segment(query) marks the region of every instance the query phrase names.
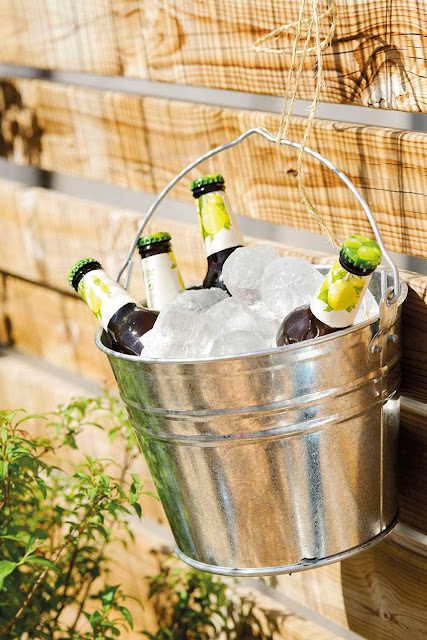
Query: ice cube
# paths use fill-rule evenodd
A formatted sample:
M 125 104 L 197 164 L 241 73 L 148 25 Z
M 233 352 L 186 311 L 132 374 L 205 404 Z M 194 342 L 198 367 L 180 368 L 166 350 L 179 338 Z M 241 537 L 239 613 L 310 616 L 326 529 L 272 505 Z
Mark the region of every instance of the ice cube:
M 200 313 L 204 312 L 222 300 L 229 297 L 226 291 L 218 288 L 187 290 L 178 295 L 169 305 L 171 307 L 177 307 Z
M 167 305 L 162 310 L 152 330 L 145 335 L 145 347 L 142 353 L 143 358 L 157 358 L 178 359 L 206 357 L 209 353 L 215 337 L 213 325 L 206 315 L 171 305 Z
M 263 337 L 257 332 L 241 330 L 237 330 L 218 337 L 213 344 L 210 352 L 210 356 L 223 356 L 250 353 L 265 350 L 269 348 L 269 346 Z
M 355 318 L 354 324 L 360 323 L 379 314 L 379 306 L 373 294 L 368 290 L 367 290 Z
M 254 311 L 245 303 L 233 297 L 228 297 L 210 309 L 206 314 L 215 327 L 215 332 L 218 337 L 239 330 L 256 332 L 261 334 L 264 339 L 269 343 L 275 337 L 277 330 L 277 321 L 269 319 Z
M 267 265 L 278 258 L 278 253 L 273 247 L 267 246 L 257 246 L 253 247 L 244 247 L 236 249 L 228 258 L 223 265 L 223 274 L 224 282 L 231 295 L 250 304 L 255 302 L 261 299 L 260 286 L 262 276 Z
M 251 310 L 257 314 L 263 317 L 267 320 L 275 322 L 276 325 L 280 324 L 275 315 L 268 309 L 263 301 L 260 300 L 252 304 L 248 305 Z
M 265 305 L 280 322 L 295 308 L 309 303 L 323 281 L 325 277 L 312 265 L 299 257 L 283 257 L 275 260 L 267 266 L 262 277 L 261 286 L 262 299 Z

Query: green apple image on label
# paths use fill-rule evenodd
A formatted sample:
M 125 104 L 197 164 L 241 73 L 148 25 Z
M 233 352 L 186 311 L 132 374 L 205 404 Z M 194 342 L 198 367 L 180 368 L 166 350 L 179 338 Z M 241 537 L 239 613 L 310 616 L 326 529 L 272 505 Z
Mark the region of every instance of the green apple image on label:
M 81 296 L 85 301 L 88 305 L 91 311 L 98 317 L 101 309 L 102 303 L 101 297 L 96 294 L 91 287 L 86 286 L 86 283 L 82 280 L 79 286 L 79 292 Z
M 176 259 L 173 252 L 168 252 L 168 255 L 170 259 L 171 265 L 171 270 L 177 269 L 178 267 L 176 260 Z M 183 290 L 185 290 L 185 286 L 181 275 L 178 269 L 178 278 L 180 285 Z
M 231 230 L 231 221 L 224 203 L 223 198 L 219 195 L 214 193 L 210 193 L 199 199 L 199 213 L 203 236 L 204 239 L 208 238 L 212 241 L 217 233 L 223 229 Z
M 355 308 L 362 292 L 366 284 L 366 280 L 350 273 L 340 267 L 339 261 L 336 261 L 321 287 L 318 297 L 325 305 L 324 312 L 339 311 L 347 311 L 349 314 Z
M 172 270 L 177 268 L 177 263 L 174 255 L 173 252 L 168 252 L 168 255 L 170 259 L 171 264 L 171 268 Z
M 80 294 L 94 314 L 100 319 L 100 313 L 102 305 L 102 297 L 105 296 L 111 297 L 111 292 L 107 284 L 104 283 L 101 279 L 96 276 L 92 276 L 90 282 L 86 282 L 84 278 L 81 280 L 78 287 Z M 94 291 L 94 286 L 100 290 L 100 296 Z

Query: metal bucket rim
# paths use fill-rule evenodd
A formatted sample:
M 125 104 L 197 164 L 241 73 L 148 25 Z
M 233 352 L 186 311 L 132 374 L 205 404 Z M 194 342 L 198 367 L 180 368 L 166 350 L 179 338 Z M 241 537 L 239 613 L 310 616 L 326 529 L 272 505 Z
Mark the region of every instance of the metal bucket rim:
M 226 356 L 217 356 L 202 358 L 144 358 L 122 353 L 111 349 L 103 344 L 102 340 L 103 328 L 99 327 L 96 332 L 94 338 L 96 346 L 106 355 L 133 362 L 143 362 L 149 364 L 158 364 L 162 365 L 179 364 L 186 364 L 191 365 L 195 364 L 242 359 L 257 358 L 272 355 L 277 355 L 299 350 L 308 346 L 327 342 L 356 331 L 359 331 L 379 321 L 379 316 L 378 314 L 363 322 L 340 330 L 328 335 L 307 340 L 301 343 L 279 347 L 272 347 L 266 350 Z M 400 278 L 400 294 L 398 299 L 394 304 L 400 307 L 406 298 L 408 290 L 407 284 Z M 320 266 L 325 267 L 333 265 L 318 263 L 313 263 L 313 266 Z M 390 271 L 385 267 L 380 267 L 381 270 Z
M 198 561 L 182 552 L 179 548 L 175 543 L 175 552 L 182 561 L 196 569 L 218 575 L 228 576 L 249 577 L 256 577 L 283 574 L 290 574 L 320 567 L 344 560 L 362 551 L 372 547 L 389 535 L 399 522 L 399 509 L 392 522 L 384 529 L 370 539 L 356 546 L 333 555 L 313 560 L 302 561 L 296 564 L 281 566 L 255 567 L 227 567 L 210 564 Z

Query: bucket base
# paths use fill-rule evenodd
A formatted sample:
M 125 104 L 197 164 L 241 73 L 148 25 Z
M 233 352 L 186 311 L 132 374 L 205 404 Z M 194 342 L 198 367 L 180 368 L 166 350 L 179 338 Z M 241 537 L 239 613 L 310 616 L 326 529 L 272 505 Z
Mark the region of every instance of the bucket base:
M 186 555 L 175 545 L 175 551 L 179 558 L 192 567 L 198 570 L 219 575 L 238 577 L 252 577 L 273 575 L 280 574 L 290 574 L 294 572 L 306 570 L 341 561 L 346 559 L 376 544 L 388 535 L 396 525 L 398 521 L 398 512 L 395 518 L 388 527 L 379 534 L 362 544 L 340 553 L 320 559 L 305 559 L 300 563 L 291 565 L 263 567 L 257 568 L 231 568 L 208 564 L 192 559 Z

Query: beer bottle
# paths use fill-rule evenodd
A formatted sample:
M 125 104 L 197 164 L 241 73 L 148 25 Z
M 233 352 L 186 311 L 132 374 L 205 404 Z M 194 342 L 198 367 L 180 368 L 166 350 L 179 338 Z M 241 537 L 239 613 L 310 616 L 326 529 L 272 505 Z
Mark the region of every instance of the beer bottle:
M 366 237 L 358 235 L 352 235 L 346 239 L 341 248 L 340 254 L 317 292 L 309 304 L 295 309 L 285 317 L 277 333 L 277 345 L 281 346 L 295 343 L 326 335 L 352 325 L 370 281 L 372 275 L 381 260 L 381 252 L 377 244 L 372 240 Z
M 192 182 L 190 188 L 196 201 L 200 225 L 205 247 L 208 263 L 207 273 L 203 282 L 203 288 L 217 287 L 226 290 L 222 275 L 222 268 L 225 261 L 235 249 L 242 246 L 243 241 L 242 236 L 225 193 L 225 187 L 224 178 L 218 174 L 212 174 L 198 178 Z
M 173 300 L 177 295 L 185 290 L 185 287 L 171 247 L 171 236 L 165 232 L 159 232 L 154 234 L 141 237 L 137 244 L 138 250 L 142 260 L 142 267 L 146 289 L 147 303 L 148 308 L 160 311 L 164 306 Z
M 157 318 L 157 313 L 151 310 L 146 309 L 130 296 L 126 290 L 106 274 L 97 260 L 87 258 L 79 261 L 70 270 L 68 278 L 70 284 L 80 295 L 98 319 L 104 329 L 113 339 L 118 349 L 124 353 L 139 356 L 143 349 L 143 337 L 153 326 Z

